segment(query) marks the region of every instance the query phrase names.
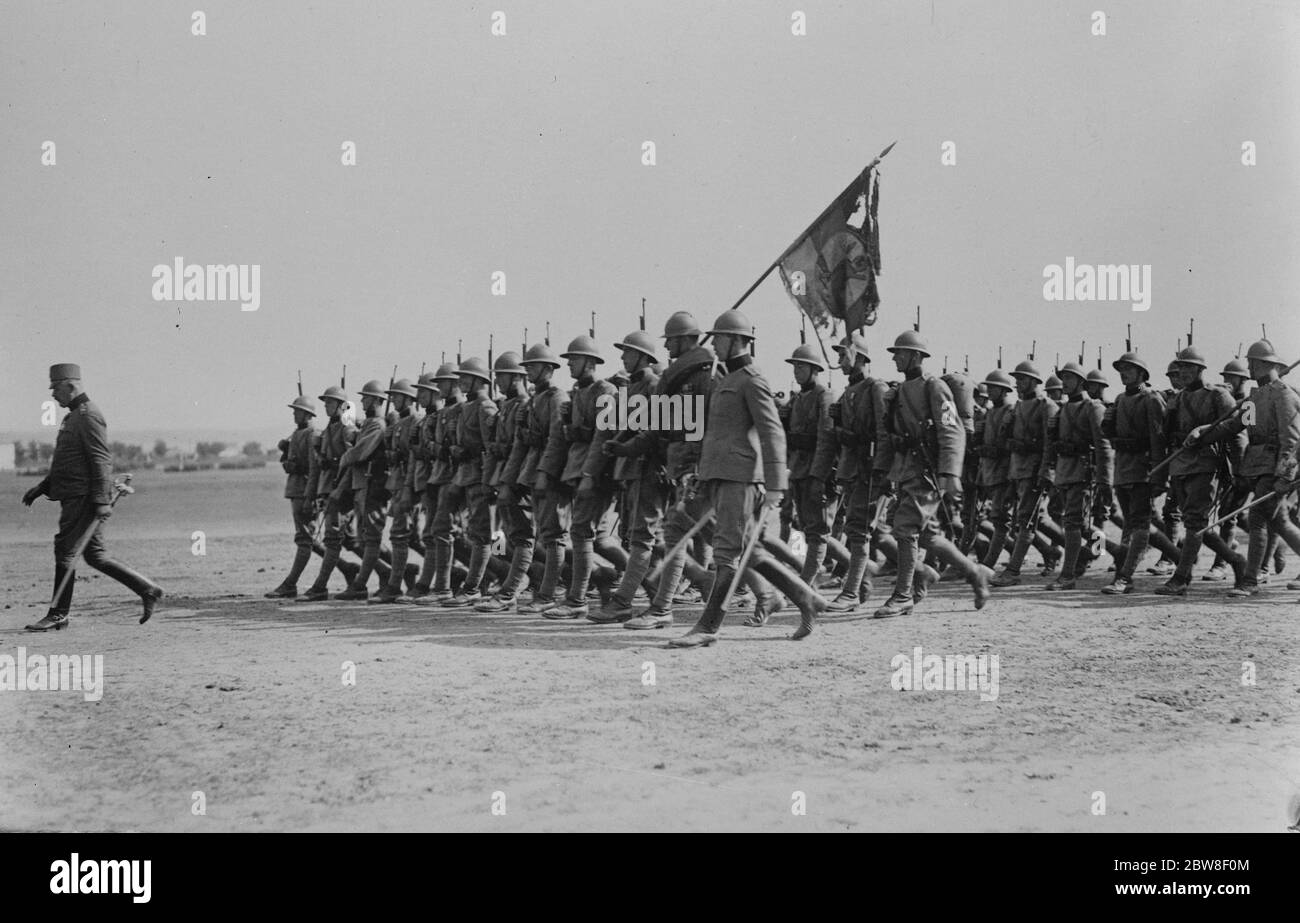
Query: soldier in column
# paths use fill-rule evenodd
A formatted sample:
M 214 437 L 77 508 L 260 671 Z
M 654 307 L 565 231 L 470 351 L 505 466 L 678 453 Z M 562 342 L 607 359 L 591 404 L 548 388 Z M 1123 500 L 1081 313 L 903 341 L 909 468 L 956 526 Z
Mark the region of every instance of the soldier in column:
M 528 487 L 521 485 L 521 474 L 532 442 L 528 439 L 530 397 L 524 385 L 528 374 L 518 353 L 508 350 L 496 358 L 493 371 L 503 397 L 496 420 L 493 438 L 488 447 L 489 466 L 485 471 L 488 487 L 497 493 L 497 510 L 510 551 L 510 567 L 496 594 L 474 605 L 476 612 L 512 611 L 528 577 L 534 554 L 534 521 Z
M 1043 498 L 1052 487 L 1052 471 L 1045 451 L 1049 428 L 1054 427 L 1060 406 L 1041 391 L 1044 378 L 1031 361 L 1026 360 L 1018 364 L 1012 373 L 1020 399 L 1012 412 L 1011 454 L 1009 476 L 1017 485 L 1018 498 L 1015 519 L 1017 531 L 1016 543 L 1007 565 L 991 582 L 996 588 L 1019 585 L 1023 561 L 1038 529 L 1050 530 L 1059 536 L 1059 527 L 1040 518 Z
M 715 515 L 713 582 L 707 602 L 699 621 L 687 634 L 668 642 L 673 647 L 691 648 L 716 643 L 747 538 L 753 544 L 748 564 L 799 607 L 801 620 L 791 640 L 800 640 L 812 633 L 816 617 L 826 606 L 826 601 L 794 573 L 770 555 L 758 540 L 766 522 L 772 520 L 788 486 L 785 436 L 769 384 L 753 362 L 749 349 L 755 338 L 753 324 L 737 309 L 719 315 L 708 335 L 713 336 L 716 355 L 728 371 L 711 394 L 698 476 L 707 486 Z M 760 495 L 760 484 L 767 492 Z
M 546 344 L 538 343 L 527 348 L 522 364 L 534 389 L 521 438 L 528 448 L 520 465 L 517 487 L 531 496 L 536 544 L 544 552 L 544 565 L 541 579 L 529 604 L 517 607 L 520 613 L 539 614 L 556 604 L 556 590 L 562 572 L 571 518 L 571 494 L 560 478 L 567 455 L 562 421 L 568 416 L 568 395 L 553 382 L 553 374 L 562 364 Z
M 485 483 L 485 449 L 493 439 L 498 407 L 489 394 L 491 375 L 482 359 L 470 356 L 456 370 L 465 399 L 457 418 L 456 441 L 451 454 L 457 465 L 448 502 L 466 513 L 466 537 L 472 550 L 468 570 L 459 592 L 450 598 L 442 600 L 441 605 L 447 608 L 472 606 L 482 600 L 482 582 L 488 566 L 493 535 L 492 520 L 492 505 L 496 491 Z
M 350 477 L 350 485 L 354 499 L 354 515 L 363 551 L 360 572 L 348 589 L 335 595 L 334 599 L 363 601 L 369 598 L 368 581 L 379 560 L 388 496 L 386 488 L 387 466 L 384 451 L 385 420 L 381 413 L 387 395 L 384 386 L 377 380 L 370 380 L 361 391 L 364 421 L 357 431 L 355 440 L 339 460 L 338 466 L 342 477 Z M 335 492 L 341 498 L 340 488 L 336 487 Z
M 1240 473 L 1249 480 L 1255 499 L 1269 497 L 1248 510 L 1249 541 L 1244 578 L 1227 595 L 1233 598 L 1247 598 L 1259 593 L 1259 574 L 1265 563 L 1270 529 L 1276 532 L 1300 555 L 1300 532 L 1286 514 L 1290 493 L 1270 497 L 1277 489 L 1287 492 L 1297 475 L 1297 451 L 1300 447 L 1300 394 L 1280 378 L 1288 363 L 1279 357 L 1268 340 L 1260 340 L 1250 346 L 1246 356 L 1249 373 L 1258 385 L 1247 398 L 1241 412 L 1216 425 L 1196 427 L 1189 435 L 1185 444 L 1194 448 L 1230 439 L 1244 430 L 1249 438 Z
M 1248 440 L 1248 433 L 1244 429 L 1233 436 L 1222 441 L 1221 467 L 1219 473 L 1219 496 L 1218 509 L 1225 513 L 1243 507 L 1250 499 L 1251 481 L 1241 473 Z M 1251 380 L 1246 362 L 1235 357 L 1226 364 L 1221 374 L 1224 381 L 1221 386 L 1235 405 L 1244 400 L 1249 392 L 1245 384 Z M 1220 524 L 1219 533 L 1225 544 L 1236 551 L 1234 530 L 1239 523 L 1244 532 L 1248 530 L 1247 516 L 1243 515 Z M 1228 564 L 1221 554 L 1217 554 L 1208 572 L 1200 577 L 1204 581 L 1221 581 L 1227 579 L 1230 572 Z
M 871 525 L 876 504 L 882 501 L 881 485 L 873 470 L 879 417 L 883 410 L 888 386 L 868 375 L 870 358 L 866 338 L 860 331 L 854 331 L 836 345 L 842 369 L 848 377 L 848 384 L 829 412 L 833 426 L 829 438 L 819 442 L 818 453 L 837 451 L 835 469 L 846 512 L 845 531 L 851 556 L 849 566 L 840 592 L 828 605 L 827 612 L 844 613 L 856 611 L 869 596 L 880 568 L 870 558 Z
M 430 488 L 429 481 L 436 458 L 435 432 L 438 414 L 444 403 L 436 378 L 437 372 L 424 372 L 415 385 L 418 408 L 422 413 L 414 427 L 411 439 L 407 486 L 415 499 L 412 522 L 413 528 L 418 527 L 423 548 L 421 569 L 415 583 L 404 600 L 411 601 L 427 596 L 430 591 L 435 565 L 432 541 L 432 523 L 436 507 L 436 487 Z
M 663 541 L 663 518 L 668 496 L 668 483 L 663 472 L 663 460 L 658 439 L 645 440 L 651 451 L 632 454 L 629 447 L 639 434 L 649 431 L 650 420 L 635 426 L 629 410 L 628 430 L 610 436 L 602 444 L 602 452 L 613 460 L 613 480 L 621 489 L 621 519 L 625 526 L 629 554 L 622 580 L 609 600 L 595 613 L 588 615 L 589 620 L 600 624 L 625 623 L 634 616 L 633 599 L 649 573 L 656 544 Z M 615 346 L 621 350 L 624 369 L 629 378 L 626 392 L 628 408 L 640 404 L 649 408 L 660 382 L 656 344 L 643 330 L 630 332 Z
M 421 418 L 415 414 L 418 392 L 408 379 L 399 379 L 386 390 L 396 417 L 386 429 L 383 448 L 388 468 L 384 490 L 391 496 L 389 537 L 391 546 L 390 579 L 369 602 L 377 604 L 395 604 L 401 597 L 412 535 L 418 519 L 417 497 L 413 484 L 411 450 Z
M 441 366 L 434 377 L 444 398 L 444 405 L 439 412 L 434 431 L 436 461 L 431 466 L 429 484 L 437 498 L 429 528 L 434 564 L 430 593 L 418 601 L 420 605 L 440 605 L 454 597 L 451 588 L 455 557 L 455 543 L 461 531 L 464 492 L 453 483 L 458 465 L 456 442 L 460 416 L 465 402 L 455 364 L 448 363 Z M 430 543 L 426 541 L 426 556 Z
M 959 547 L 963 554 L 970 555 L 976 548 L 980 537 L 980 528 L 985 522 L 984 510 L 987 504 L 987 497 L 979 477 L 981 457 L 979 450 L 983 443 L 985 420 L 991 404 L 987 385 L 982 381 L 973 383 L 973 400 L 972 421 L 963 468 L 963 503 L 961 517 L 964 527 Z M 980 559 L 984 552 L 976 555 Z
M 887 402 L 882 418 L 881 436 L 890 440 L 894 453 L 889 477 L 897 486 L 899 501 L 894 514 L 893 535 L 897 542 L 898 572 L 891 597 L 874 614 L 875 618 L 895 617 L 911 612 L 915 605 L 915 575 L 922 547 L 961 574 L 972 587 L 976 609 L 981 609 L 989 598 L 987 571 L 961 554 L 951 540 L 941 535 L 939 518 L 944 502 L 960 498 L 966 432 L 947 384 L 924 371 L 923 362 L 930 354 L 926 342 L 915 331 L 904 331 L 888 349 L 904 379 Z
M 288 574 L 277 587 L 265 594 L 266 598 L 296 598 L 298 579 L 310 561 L 312 550 L 311 523 L 315 520 L 314 504 L 316 487 L 312 477 L 315 472 L 313 442 L 316 433 L 312 426 L 312 421 L 316 414 L 314 402 L 301 395 L 287 406 L 292 409 L 295 429 L 288 439 L 282 441 L 282 468 L 286 472 L 285 497 L 290 500 L 294 531 L 295 557 Z
M 148 622 L 165 591 L 146 576 L 107 556 L 101 527 L 111 515 L 114 495 L 112 460 L 104 415 L 82 388 L 81 369 L 77 364 L 61 363 L 49 367 L 50 390 L 55 401 L 68 412 L 61 421 L 48 475 L 22 496 L 23 505 L 30 507 L 41 495 L 61 503 L 59 526 L 54 542 L 55 568 L 55 590 L 63 589 L 42 619 L 25 627 L 29 632 L 66 629 L 74 589 L 77 545 L 87 531 L 94 530 L 81 554 L 90 566 L 121 583 L 141 597 L 143 608 L 140 624 Z
M 799 392 L 793 396 L 787 439 L 789 478 L 796 520 L 805 535 L 806 551 L 799 578 L 811 586 L 819 573 L 826 555 L 827 541 L 834 518 L 838 498 L 830 452 L 821 453 L 822 466 L 814 471 L 814 460 L 818 454 L 818 444 L 832 429 L 830 409 L 836 398 L 821 380 L 821 374 L 826 370 L 814 347 L 802 343 L 786 361 L 791 364 Z
M 1113 450 L 1102 432 L 1105 407 L 1088 397 L 1085 390 L 1086 373 L 1078 363 L 1071 361 L 1061 368 L 1059 373 L 1067 399 L 1057 418 L 1057 424 L 1049 434 L 1046 467 L 1053 472 L 1053 484 L 1061 500 L 1061 514 L 1064 533 L 1064 559 L 1057 577 L 1046 589 L 1056 591 L 1076 589 L 1077 578 L 1090 556 L 1092 541 L 1084 542 L 1084 526 L 1090 524 L 1094 489 L 1110 489 L 1113 466 Z
M 1109 595 L 1133 593 L 1133 575 L 1149 543 L 1154 512 L 1153 499 L 1168 488 L 1164 473 L 1152 473 L 1152 468 L 1166 457 L 1166 441 L 1164 425 L 1165 406 L 1160 394 L 1149 386 L 1150 368 L 1136 352 L 1126 352 L 1112 364 L 1119 373 L 1125 390 L 1115 401 L 1114 412 L 1104 418 L 1103 432 L 1115 449 L 1114 488 L 1122 510 L 1124 529 L 1114 580 L 1100 591 Z
M 591 336 L 583 335 L 572 340 L 561 358 L 568 360 L 570 374 L 574 381 L 568 406 L 568 421 L 564 425 L 565 464 L 559 479 L 572 491 L 572 524 L 570 530 L 573 546 L 572 574 L 565 600 L 542 612 L 543 617 L 554 620 L 583 618 L 588 615 L 587 592 L 589 583 L 598 572 L 595 545 L 598 531 L 602 530 L 614 501 L 613 484 L 603 471 L 607 460 L 601 446 L 611 434 L 597 425 L 601 407 L 616 402 L 617 394 L 614 384 L 595 376 L 596 368 L 605 361 Z M 613 569 L 606 565 L 599 568 L 598 583 L 608 590 L 614 578 Z
M 656 591 L 648 607 L 622 624 L 633 631 L 663 628 L 673 624 L 673 600 L 684 573 L 706 591 L 711 590 L 712 573 L 705 569 L 711 561 L 711 553 L 702 560 L 693 559 L 687 547 L 676 548 L 699 519 L 710 515 L 707 491 L 697 489 L 708 395 L 714 382 L 722 378 L 714 351 L 700 342 L 703 332 L 690 312 L 677 311 L 666 320 L 663 336 L 670 363 L 660 378 L 655 393 L 662 399 L 680 398 L 683 414 L 668 430 L 642 432 L 628 439 L 614 452 L 632 458 L 663 456 L 670 489 L 664 521 L 664 542 L 671 554 L 665 556 Z M 696 534 L 704 537 L 701 547 L 710 553 L 713 534 L 711 519 Z
M 990 521 L 994 530 L 982 564 L 991 569 L 995 567 L 1009 537 L 1016 506 L 1016 487 L 1010 476 L 1011 444 L 1013 429 L 1016 385 L 1011 376 L 1000 368 L 989 373 L 983 383 L 989 391 L 991 405 L 985 417 L 981 444 L 979 448 L 980 464 L 979 481 L 988 498 Z
M 1222 465 L 1220 444 L 1213 443 L 1175 452 L 1169 464 L 1170 490 L 1183 518 L 1186 529 L 1176 570 L 1167 582 L 1154 590 L 1159 595 L 1185 596 L 1187 592 L 1202 544 L 1209 546 L 1232 567 L 1237 585 L 1243 582 L 1246 560 L 1230 549 L 1217 532 L 1207 531 L 1203 539 L 1198 533 L 1208 524 Z M 1206 386 L 1202 377 L 1207 364 L 1199 350 L 1189 346 L 1178 353 L 1175 363 L 1179 376 L 1179 387 L 1166 409 L 1166 426 L 1169 446 L 1181 446 L 1198 427 L 1215 423 L 1235 408 L 1235 402 L 1226 389 Z
M 346 531 L 353 527 L 346 517 L 354 502 L 349 473 L 340 470 L 339 463 L 355 438 L 357 428 L 343 419 L 343 411 L 348 402 L 348 394 L 340 386 L 330 386 L 317 398 L 322 401 L 328 422 L 320 435 L 317 457 L 318 478 L 315 489 L 316 505 L 323 506 L 325 552 L 315 582 L 298 601 L 323 601 L 329 599 L 328 581 L 338 565 Z

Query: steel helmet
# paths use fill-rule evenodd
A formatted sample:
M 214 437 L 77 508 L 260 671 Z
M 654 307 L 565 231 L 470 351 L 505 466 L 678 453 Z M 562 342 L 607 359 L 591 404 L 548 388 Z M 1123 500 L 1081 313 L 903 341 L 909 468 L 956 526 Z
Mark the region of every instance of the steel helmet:
M 547 364 L 557 368 L 562 364 L 549 347 L 543 343 L 537 343 L 527 349 L 521 364 L 525 366 L 531 363 Z
M 292 409 L 305 411 L 312 416 L 316 416 L 316 411 L 314 403 L 308 397 L 300 395 L 293 400 L 288 406 Z
M 869 362 L 870 358 L 867 339 L 861 331 L 856 330 L 845 336 L 842 342 L 834 345 L 835 349 L 843 351 L 851 349 L 855 352 L 855 358 L 862 358 Z
M 686 311 L 677 311 L 670 316 L 665 323 L 663 338 L 668 338 L 676 336 L 702 336 L 703 332 L 699 327 L 693 315 Z
M 1059 375 L 1063 377 L 1066 374 L 1072 374 L 1082 379 L 1086 379 L 1087 374 L 1079 363 L 1072 361 L 1068 361 L 1059 371 Z
M 1044 383 L 1044 378 L 1034 364 L 1029 360 L 1022 360 L 1012 371 L 1012 376 L 1022 376 L 1031 378 L 1040 383 Z
M 1266 339 L 1262 339 L 1251 344 L 1247 351 L 1246 358 L 1282 365 L 1286 364 L 1282 359 L 1275 354 L 1274 348 L 1270 341 Z
M 1111 364 L 1118 372 L 1122 365 L 1128 364 L 1137 368 L 1150 377 L 1150 369 L 1146 362 L 1135 352 L 1126 352 L 1118 359 Z
M 930 356 L 927 343 L 916 331 L 908 330 L 899 335 L 892 346 L 887 347 L 887 351 L 893 353 L 905 349 L 912 350 L 924 357 Z
M 463 361 L 460 366 L 455 370 L 456 376 L 469 376 L 476 377 L 486 382 L 491 382 L 491 377 L 484 361 L 477 357 L 471 357 Z
M 604 360 L 594 339 L 587 335 L 581 335 L 570 342 L 566 351 L 560 354 L 562 358 L 567 359 L 584 357 L 594 359 L 597 364 L 603 364 Z
M 1189 346 L 1177 353 L 1175 359 L 1175 364 L 1186 364 L 1198 366 L 1203 369 L 1208 367 L 1206 360 L 1200 351 L 1193 347 Z
M 421 374 L 415 386 L 417 391 L 421 389 L 430 390 L 436 390 L 435 377 L 435 373 L 431 372 L 426 372 Z
M 403 378 L 396 381 L 386 390 L 386 394 L 390 395 L 397 394 L 401 394 L 413 399 L 417 396 L 415 389 L 408 379 Z
M 1178 373 L 1177 363 L 1178 365 L 1178 360 L 1175 356 L 1175 359 L 1171 360 L 1167 367 L 1166 373 L 1168 376 L 1172 376 Z
M 1249 378 L 1248 366 L 1241 358 L 1235 358 L 1226 364 L 1221 374 L 1225 377 L 1232 376 L 1236 376 L 1244 378 Z
M 348 395 L 340 386 L 328 386 L 323 394 L 317 396 L 321 400 L 335 400 L 345 404 L 348 400 Z
M 432 378 L 432 381 L 443 381 L 443 380 L 455 382 L 458 378 L 455 365 L 451 363 L 444 363 L 438 367 Z
M 363 397 L 368 396 L 380 398 L 386 398 L 387 392 L 381 381 L 377 380 L 369 380 L 363 387 L 360 393 Z
M 1054 375 L 1049 375 L 1045 383 L 1045 390 L 1051 391 L 1054 390 L 1063 390 L 1063 384 L 1061 380 L 1058 376 L 1053 374 Z
M 522 375 L 526 374 L 526 370 L 520 365 L 520 358 L 517 352 L 513 351 L 506 351 L 496 358 L 494 363 L 493 370 L 495 374 L 515 374 Z
M 708 334 L 712 336 L 717 334 L 739 336 L 753 339 L 755 335 L 753 325 L 743 313 L 736 309 L 730 309 L 718 316 Z
M 656 345 L 651 337 L 643 331 L 637 330 L 624 337 L 622 341 L 614 344 L 619 349 L 636 351 L 647 355 L 653 362 L 658 363 L 658 357 L 656 351 Z
M 1110 383 L 1104 374 L 1100 369 L 1094 369 L 1089 371 L 1086 377 L 1087 382 L 1100 385 L 1104 388 L 1109 387 Z
M 800 344 L 794 351 L 791 357 L 784 361 L 791 364 L 803 363 L 814 367 L 819 371 L 825 371 L 825 364 L 818 354 L 815 348 L 807 344 Z
M 996 369 L 987 375 L 983 383 L 985 386 L 997 386 L 1011 391 L 1015 389 L 1015 385 L 1011 376 L 1001 369 Z

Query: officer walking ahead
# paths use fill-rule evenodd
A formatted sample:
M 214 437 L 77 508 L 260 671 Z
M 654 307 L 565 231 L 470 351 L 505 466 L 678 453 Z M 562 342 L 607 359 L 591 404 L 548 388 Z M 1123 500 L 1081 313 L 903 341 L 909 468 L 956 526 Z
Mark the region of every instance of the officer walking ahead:
M 102 535 L 102 524 L 112 514 L 112 462 L 105 418 L 81 387 L 81 371 L 77 364 L 63 363 L 50 367 L 50 388 L 56 401 L 69 411 L 61 423 L 48 475 L 24 495 L 22 502 L 28 507 L 42 495 L 61 502 L 59 529 L 55 537 L 55 589 L 71 571 L 60 597 L 51 600 L 49 611 L 41 620 L 25 627 L 32 632 L 66 628 L 75 584 L 75 544 L 92 525 L 96 528 L 84 551 L 85 560 L 94 568 L 120 582 L 141 596 L 144 610 L 139 623 L 148 622 L 164 590 L 139 573 L 107 557 Z

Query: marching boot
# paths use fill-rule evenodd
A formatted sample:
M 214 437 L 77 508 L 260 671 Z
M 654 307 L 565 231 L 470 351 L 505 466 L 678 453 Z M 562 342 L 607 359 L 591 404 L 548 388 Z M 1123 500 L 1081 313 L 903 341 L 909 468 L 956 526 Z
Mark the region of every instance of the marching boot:
M 867 575 L 870 561 L 865 544 L 855 545 L 841 591 L 828 606 L 827 611 L 833 613 L 843 613 L 855 611 L 865 598 L 860 593 L 860 587 L 864 585 L 870 588 L 871 577 Z
M 585 617 L 589 611 L 586 599 L 586 594 L 593 570 L 595 554 L 593 544 L 584 541 L 575 544 L 572 550 L 572 575 L 567 594 L 560 604 L 546 609 L 542 613 L 543 617 L 553 620 L 565 620 Z
M 312 554 L 312 548 L 307 545 L 299 545 L 296 550 L 296 554 L 289 573 L 276 589 L 266 594 L 266 598 L 293 598 L 297 596 L 297 586 L 298 580 L 309 562 Z
M 1130 543 L 1124 553 L 1123 567 L 1117 564 L 1116 577 L 1112 583 L 1102 588 L 1102 592 L 1108 595 L 1117 595 L 1130 593 L 1134 591 L 1132 579 L 1137 567 L 1146 551 L 1150 533 L 1146 530 L 1140 529 L 1134 529 L 1131 535 Z
M 1182 596 L 1186 595 L 1203 541 L 1202 537 L 1184 530 L 1180 555 L 1175 572 L 1165 584 L 1155 589 L 1156 594 Z
M 558 543 L 551 543 L 546 545 L 544 552 L 544 570 L 539 586 L 530 603 L 519 608 L 520 613 L 539 613 L 556 604 L 555 594 L 564 561 L 565 547 Z
M 426 604 L 439 604 L 443 601 L 452 597 L 451 586 L 452 558 L 454 554 L 453 545 L 445 541 L 439 541 L 435 539 L 433 543 L 433 552 L 434 558 L 433 577 L 430 592 L 420 600 Z
M 613 592 L 608 602 L 604 603 L 599 611 L 588 615 L 588 620 L 598 623 L 611 623 L 627 621 L 634 615 L 633 601 L 638 587 L 643 581 L 651 566 L 652 549 L 641 545 L 634 545 L 629 556 L 628 563 L 621 582 Z
M 1063 558 L 1058 577 L 1045 588 L 1049 590 L 1075 590 L 1077 569 L 1083 547 L 1081 530 L 1073 527 L 1067 527 L 1064 534 L 1064 547 Z
M 482 601 L 474 606 L 476 611 L 485 612 L 509 611 L 515 607 L 518 596 L 528 575 L 533 556 L 534 545 L 532 540 L 521 542 L 514 547 L 511 558 L 510 568 L 496 595 L 492 599 Z
M 390 575 L 389 579 L 370 602 L 376 604 L 384 604 L 395 603 L 402 594 L 402 580 L 406 570 L 406 564 L 409 553 L 409 547 L 405 544 L 395 544 L 392 549 L 390 565 Z
M 734 566 L 727 564 L 717 564 L 712 589 L 705 607 L 697 623 L 686 635 L 669 640 L 668 647 L 683 648 L 709 646 L 718 640 L 718 633 L 726 615 L 723 605 L 724 598 L 728 593 L 735 574 Z
M 1241 580 L 1245 573 L 1247 564 L 1246 559 L 1230 547 L 1227 543 L 1217 532 L 1209 531 L 1203 537 L 1204 545 L 1216 551 L 1216 561 L 1220 561 L 1225 572 L 1230 567 L 1234 577 L 1234 585 Z M 1217 579 L 1204 576 L 1201 579 Z
M 327 546 L 324 551 L 323 558 L 319 572 L 313 584 L 303 596 L 298 598 L 302 601 L 319 601 L 328 599 L 328 581 L 338 562 L 341 550 L 338 546 Z
M 37 622 L 25 626 L 26 631 L 41 632 L 51 630 L 61 630 L 69 625 L 68 613 L 52 608 Z
M 1259 591 L 1258 585 L 1259 573 L 1265 559 L 1269 542 L 1269 535 L 1263 530 L 1253 530 L 1249 533 L 1248 552 L 1246 556 L 1245 571 L 1241 578 L 1227 595 L 1233 598 L 1244 598 L 1256 595 Z
M 748 589 L 754 598 L 754 608 L 743 624 L 749 627 L 761 627 L 767 624 L 771 617 L 783 610 L 785 601 L 783 595 L 778 591 L 752 567 L 747 567 L 741 578 L 734 600 L 739 596 L 742 589 Z
M 797 574 L 766 554 L 757 564 L 751 566 L 799 608 L 801 617 L 800 623 L 790 640 L 801 640 L 812 633 L 817 616 L 826 609 L 827 603 L 813 588 L 799 578 Z
M 473 545 L 468 571 L 459 592 L 450 598 L 442 601 L 441 606 L 448 608 L 458 608 L 471 606 L 482 600 L 481 585 L 486 570 L 490 549 L 489 545 Z
M 600 555 L 594 555 L 593 564 L 589 585 L 595 587 L 601 600 L 602 606 L 609 603 L 613 597 L 613 593 L 619 582 L 619 575 L 615 568 L 603 562 Z
M 995 567 L 1006 542 L 1008 530 L 996 527 L 989 542 L 988 550 L 980 562 L 991 569 Z
M 367 586 L 370 575 L 375 571 L 379 556 L 379 548 L 372 546 L 367 546 L 362 557 L 361 566 L 356 579 L 347 590 L 335 595 L 334 599 L 345 600 L 368 600 L 369 594 Z
M 981 610 L 991 596 L 987 569 L 962 554 L 956 545 L 943 536 L 932 536 L 929 541 L 930 548 L 938 558 L 948 564 L 955 571 L 962 574 L 973 591 L 975 610 Z
M 913 590 L 914 570 L 918 555 L 916 541 L 912 540 L 897 541 L 897 572 L 892 593 L 883 605 L 875 611 L 873 617 L 882 619 L 899 616 L 911 612 L 914 607 Z
M 1021 568 L 1031 542 L 1035 540 L 1036 535 L 1032 527 L 1028 525 L 1021 529 L 1015 543 L 1010 559 L 1002 572 L 995 576 L 991 581 L 992 586 L 999 587 L 1006 587 L 1019 585 Z
M 805 556 L 798 573 L 801 581 L 810 585 L 820 571 L 827 551 L 827 546 L 825 542 L 814 539 L 807 542 Z
M 431 540 L 423 555 L 420 570 L 415 583 L 409 594 L 413 600 L 428 595 L 432 584 L 436 567 L 436 544 Z

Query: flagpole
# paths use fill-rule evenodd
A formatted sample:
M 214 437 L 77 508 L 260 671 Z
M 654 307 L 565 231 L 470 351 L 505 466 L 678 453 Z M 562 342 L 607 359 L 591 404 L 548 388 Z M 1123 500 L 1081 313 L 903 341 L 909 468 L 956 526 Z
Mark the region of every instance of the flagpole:
M 835 206 L 839 198 L 838 194 L 827 207 L 793 241 L 752 284 L 730 309 L 736 310 L 800 243 L 831 211 Z M 851 184 L 855 183 L 876 166 L 890 152 L 898 141 L 894 141 L 883 150 L 867 166 L 862 169 Z

